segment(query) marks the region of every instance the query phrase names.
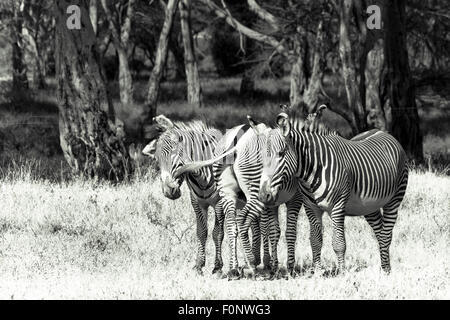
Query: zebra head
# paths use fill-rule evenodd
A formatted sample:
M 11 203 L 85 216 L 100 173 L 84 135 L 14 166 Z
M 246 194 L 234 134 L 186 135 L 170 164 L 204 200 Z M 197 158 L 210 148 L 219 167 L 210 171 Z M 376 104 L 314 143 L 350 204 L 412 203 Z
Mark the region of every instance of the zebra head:
M 263 166 L 259 191 L 259 200 L 265 204 L 270 205 L 277 201 L 279 191 L 286 185 L 295 173 L 297 161 L 297 156 L 293 148 L 290 137 L 291 131 L 291 125 L 287 114 L 283 112 L 277 116 L 277 127 L 266 132 L 266 138 L 262 147 L 262 162 Z
M 163 195 L 172 200 L 178 199 L 181 195 L 180 187 L 183 181 L 183 176 L 177 176 L 175 179 L 175 173 L 178 169 L 180 167 L 184 165 L 183 156 L 183 136 L 174 128 L 174 124 L 170 120 L 163 116 L 159 116 L 154 119 L 155 121 L 164 128 L 163 133 L 157 138 L 153 140 L 143 149 L 142 153 L 148 156 L 155 158 L 158 162 L 161 172 L 160 176 Z

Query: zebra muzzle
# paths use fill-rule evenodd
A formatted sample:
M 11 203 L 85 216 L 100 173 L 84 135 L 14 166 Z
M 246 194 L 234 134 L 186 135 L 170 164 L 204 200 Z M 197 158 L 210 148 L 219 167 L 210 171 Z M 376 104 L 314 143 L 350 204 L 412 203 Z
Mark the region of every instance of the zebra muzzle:
M 259 200 L 263 203 L 267 205 L 269 205 L 275 203 L 277 195 L 277 191 L 275 188 L 271 188 L 267 185 L 262 187 L 261 188 L 258 195 Z

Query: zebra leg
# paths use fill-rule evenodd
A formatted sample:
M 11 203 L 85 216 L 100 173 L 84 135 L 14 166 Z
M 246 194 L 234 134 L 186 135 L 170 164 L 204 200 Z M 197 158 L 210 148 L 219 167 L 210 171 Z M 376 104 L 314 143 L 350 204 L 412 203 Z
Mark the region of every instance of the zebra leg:
M 280 229 L 278 217 L 278 207 L 277 207 L 267 209 L 268 213 L 269 225 L 269 235 L 271 251 L 271 265 L 272 273 L 275 277 L 278 273 L 279 269 L 278 253 L 277 252 L 280 235 Z
M 310 243 L 312 251 L 313 268 L 316 270 L 321 268 L 321 251 L 323 243 L 323 233 L 322 218 L 323 212 L 319 207 L 315 206 L 310 203 L 305 204 L 305 210 L 307 217 L 309 221 L 310 233 Z
M 241 240 L 244 250 L 247 264 L 250 269 L 248 274 L 252 279 L 256 273 L 256 269 L 255 258 L 250 244 L 249 237 L 248 233 L 251 225 L 256 221 L 258 221 L 262 208 L 259 207 L 256 201 L 249 200 L 245 206 L 240 212 L 236 220 L 238 227 L 239 237 Z
M 383 224 L 381 212 L 382 211 L 378 210 L 374 212 L 365 216 L 365 218 L 368 223 L 374 232 L 376 238 L 379 245 L 380 255 L 382 257 L 383 253 L 382 254 L 383 240 L 382 236 Z
M 301 208 L 302 204 L 302 198 L 301 193 L 297 192 L 295 196 L 291 200 L 286 203 L 287 209 L 286 239 L 287 247 L 287 266 L 288 272 L 292 275 L 294 275 L 295 257 L 295 248 L 297 237 L 297 228 L 298 214 Z
M 381 232 L 380 254 L 381 256 L 381 266 L 385 273 L 390 273 L 391 270 L 389 249 L 392 239 L 392 231 L 396 221 L 398 213 L 398 210 L 403 199 L 406 190 L 408 178 L 408 172 L 406 168 L 405 168 L 402 174 L 401 181 L 398 190 L 395 195 L 383 208 L 383 213 L 382 218 L 383 228 Z
M 237 255 L 237 237 L 236 212 L 236 207 L 234 199 L 227 197 L 222 199 L 223 211 L 224 209 L 225 217 L 226 230 L 228 238 L 229 246 L 229 264 L 228 279 L 230 280 L 239 278 L 238 264 Z
M 263 209 L 260 219 L 260 224 L 262 236 L 263 244 L 263 250 L 264 254 L 263 259 L 264 270 L 270 270 L 271 268 L 270 264 L 271 264 L 270 248 L 269 239 L 269 223 L 268 218 L 267 209 Z
M 382 223 L 383 227 L 381 233 L 380 246 L 381 266 L 384 272 L 390 273 L 391 269 L 390 262 L 390 256 L 389 252 L 390 246 L 392 239 L 392 231 L 395 224 L 397 218 L 398 212 L 397 208 L 385 207 L 384 206 L 383 211 Z
M 196 216 L 197 227 L 196 234 L 197 232 L 198 247 L 196 263 L 193 269 L 197 271 L 200 274 L 202 274 L 202 269 L 205 265 L 205 249 L 208 229 L 207 228 L 207 207 L 200 206 L 195 198 L 191 196 L 191 202 L 195 212 Z
M 253 222 L 246 223 L 246 219 L 249 214 L 249 209 L 247 204 L 242 210 L 240 210 L 239 214 L 236 220 L 237 220 L 238 232 L 240 240 L 241 240 L 245 255 L 246 262 L 247 266 L 251 269 L 250 272 L 251 274 L 256 269 L 255 260 L 251 244 L 249 238 L 249 230 L 250 226 Z
M 256 219 L 252 222 L 251 226 L 252 234 L 252 251 L 253 253 L 255 266 L 258 266 L 261 262 L 261 240 L 260 219 Z
M 337 274 L 345 270 L 345 255 L 346 247 L 344 227 L 345 213 L 344 206 L 334 207 L 331 213 L 331 217 L 333 229 L 332 240 L 332 246 L 337 256 L 338 263 Z
M 215 212 L 215 223 L 213 231 L 213 239 L 215 246 L 216 250 L 215 263 L 214 268 L 212 272 L 213 274 L 217 273 L 221 274 L 223 265 L 222 254 L 222 244 L 224 236 L 224 216 L 223 212 L 222 201 L 218 201 L 214 208 Z

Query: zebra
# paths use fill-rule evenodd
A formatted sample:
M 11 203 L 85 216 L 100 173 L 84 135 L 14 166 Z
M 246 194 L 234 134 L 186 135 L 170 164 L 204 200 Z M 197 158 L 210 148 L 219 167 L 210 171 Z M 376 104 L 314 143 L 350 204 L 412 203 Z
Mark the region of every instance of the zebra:
M 185 175 L 174 176 L 175 171 L 187 161 L 196 161 L 210 158 L 217 143 L 222 135 L 220 131 L 209 127 L 204 122 L 197 120 L 186 123 L 180 122 L 173 122 L 162 114 L 152 119 L 157 125 L 154 139 L 142 149 L 142 153 L 157 160 L 161 171 L 160 176 L 163 195 L 173 201 L 181 196 L 180 186 L 185 179 L 190 192 L 190 200 L 196 216 L 196 232 L 198 243 L 196 262 L 193 269 L 202 275 L 202 269 L 205 265 L 205 248 L 207 237 L 207 215 L 209 205 L 215 210 L 215 223 L 213 231 L 213 239 L 215 246 L 215 261 L 212 273 L 220 275 L 222 271 L 223 263 L 221 249 L 224 236 L 223 226 L 224 222 L 223 209 L 212 172 L 211 167 L 205 167 Z
M 337 272 L 345 270 L 345 253 L 346 247 L 344 229 L 344 216 L 358 216 L 363 215 L 373 230 L 378 242 L 382 269 L 387 273 L 391 271 L 389 252 L 392 236 L 392 231 L 397 218 L 398 211 L 407 187 L 408 175 L 405 152 L 397 140 L 389 134 L 376 129 L 364 132 L 350 140 L 329 132 L 319 133 L 293 128 L 286 113 L 282 112 L 276 118 L 277 127 L 268 132 L 264 150 L 263 173 L 260 183 L 260 200 L 266 203 L 277 196 L 282 184 L 295 177 L 298 181 L 304 196 L 304 204 L 310 223 L 310 233 L 314 265 L 320 265 L 320 253 L 322 245 L 322 215 L 324 210 L 329 213 L 333 225 L 332 245 L 338 260 Z
M 297 234 L 297 224 L 298 214 L 302 205 L 302 195 L 294 178 L 283 185 L 280 196 L 274 201 L 265 205 L 259 200 L 259 183 L 262 171 L 261 147 L 264 143 L 264 134 L 257 134 L 271 129 L 248 116 L 249 125 L 240 125 L 228 131 L 216 147 L 215 158 L 209 160 L 188 164 L 180 169 L 181 173 L 213 164 L 215 175 L 220 176 L 221 172 L 230 172 L 226 177 L 218 177 L 218 183 L 221 196 L 225 199 L 224 206 L 224 211 L 235 220 L 236 224 L 226 224 L 230 234 L 235 234 L 236 227 L 243 245 L 247 264 L 250 269 L 249 275 L 254 276 L 256 272 L 256 266 L 260 263 L 259 252 L 251 249 L 248 234 L 249 228 L 257 224 L 259 219 L 263 233 L 263 237 L 265 252 L 263 262 L 265 269 L 270 269 L 273 277 L 280 276 L 279 271 L 277 249 L 280 236 L 280 230 L 278 220 L 278 209 L 281 204 L 286 203 L 287 209 L 287 220 L 286 233 L 288 256 L 287 265 L 288 273 L 294 275 L 295 253 L 295 245 Z M 242 210 L 235 216 L 236 194 L 239 190 L 243 192 L 247 201 Z M 267 236 L 270 240 L 271 255 L 267 254 L 268 241 Z M 229 276 L 240 277 L 239 272 L 233 273 L 233 268 Z M 219 161 L 227 157 L 225 162 Z M 251 126 L 255 130 L 249 130 Z

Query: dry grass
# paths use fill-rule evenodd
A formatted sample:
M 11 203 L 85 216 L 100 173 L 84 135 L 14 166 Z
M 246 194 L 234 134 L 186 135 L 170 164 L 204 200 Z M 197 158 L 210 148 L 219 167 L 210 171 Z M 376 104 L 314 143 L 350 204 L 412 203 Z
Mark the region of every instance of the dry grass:
M 347 218 L 346 223 L 347 249 L 346 259 L 348 270 L 345 274 L 334 277 L 311 275 L 307 272 L 292 280 L 255 281 L 243 280 L 229 282 L 212 276 L 214 246 L 209 235 L 205 276 L 197 276 L 191 271 L 195 255 L 195 238 L 194 215 L 185 189 L 182 197 L 175 202 L 162 197 L 159 183 L 150 173 L 128 184 L 117 186 L 80 181 L 57 184 L 35 179 L 25 169 L 22 175 L 10 175 L 0 181 L 0 298 L 7 299 L 27 298 L 48 299 L 52 298 L 173 299 L 313 299 L 339 298 L 346 299 L 415 299 L 449 298 L 450 258 L 449 246 L 450 178 L 432 173 L 412 172 L 406 197 L 399 214 L 391 250 L 393 272 L 386 276 L 381 272 L 376 240 L 364 218 Z M 309 246 L 307 220 L 302 210 L 298 226 L 297 259 L 301 269 L 310 266 L 311 254 Z M 322 259 L 326 269 L 332 270 L 336 256 L 331 247 L 331 228 L 329 218 L 325 215 L 325 232 Z M 279 249 L 281 261 L 286 261 L 284 238 Z M 224 258 L 226 264 L 228 253 L 225 237 Z
M 139 175 L 132 182 L 116 186 L 72 179 L 58 147 L 57 118 L 53 92 L 36 92 L 28 103 L 17 109 L 0 107 L 0 298 L 56 298 L 211 299 L 314 299 L 337 298 L 351 299 L 398 298 L 402 299 L 425 298 L 449 298 L 450 266 L 450 244 L 449 215 L 450 211 L 449 140 L 448 126 L 450 117 L 447 107 L 435 107 L 431 110 L 420 109 L 424 133 L 424 152 L 431 158 L 428 170 L 412 172 L 406 197 L 399 214 L 391 250 L 393 272 L 389 275 L 381 274 L 377 244 L 370 228 L 362 217 L 346 219 L 348 271 L 343 275 L 332 277 L 312 275 L 306 270 L 295 280 L 254 281 L 246 280 L 230 282 L 212 277 L 214 245 L 208 237 L 206 276 L 200 277 L 191 271 L 195 257 L 196 244 L 194 215 L 186 193 L 178 201 L 170 201 L 163 197 L 154 170 Z M 286 80 L 262 80 L 257 83 L 258 94 L 250 100 L 238 97 L 239 80 L 235 79 L 204 80 L 205 106 L 197 111 L 185 102 L 183 84 L 163 84 L 159 109 L 172 118 L 181 120 L 204 117 L 212 124 L 224 129 L 246 121 L 245 114 L 251 114 L 257 119 L 270 121 L 278 111 L 278 104 L 288 101 Z M 311 263 L 307 220 L 302 210 L 298 226 L 297 260 L 300 269 L 307 270 Z M 327 271 L 334 267 L 335 255 L 331 247 L 331 228 L 329 218 L 324 216 L 325 232 L 322 259 Z M 124 107 L 115 102 L 117 114 L 131 128 L 140 121 L 142 104 Z M 328 112 L 325 117 L 330 126 L 347 133 L 342 119 Z M 285 243 L 283 237 L 279 249 L 281 262 L 285 262 Z M 223 246 L 225 265 L 229 261 L 226 238 Z M 145 92 L 145 83 L 137 83 L 135 92 Z

